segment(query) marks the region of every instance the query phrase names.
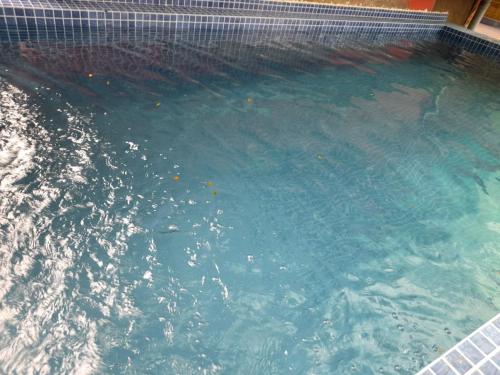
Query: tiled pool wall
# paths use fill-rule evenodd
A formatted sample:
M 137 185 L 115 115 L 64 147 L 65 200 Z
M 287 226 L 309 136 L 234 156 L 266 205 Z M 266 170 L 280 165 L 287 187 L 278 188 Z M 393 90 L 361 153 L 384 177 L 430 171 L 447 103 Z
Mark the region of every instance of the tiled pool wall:
M 434 12 L 420 12 L 367 8 L 252 0 L 242 1 L 168 0 L 99 1 L 25 0 L 0 0 L 0 32 L 2 39 L 14 42 L 22 40 L 49 38 L 67 38 L 68 34 L 79 35 L 100 31 L 105 33 L 119 30 L 134 35 L 141 33 L 163 37 L 167 34 L 194 33 L 205 34 L 209 32 L 248 32 L 263 31 L 275 33 L 317 33 L 341 35 L 382 34 L 391 34 L 399 36 L 406 34 L 417 35 L 422 38 L 435 35 L 441 30 L 446 21 L 446 14 Z
M 418 373 L 417 375 L 438 375 L 443 374 L 458 375 L 496 375 L 500 374 L 500 313 L 498 315 L 468 336 Z
M 184 37 L 205 36 L 212 38 L 216 35 L 240 33 L 265 33 L 269 35 L 292 35 L 303 34 L 311 36 L 333 36 L 338 39 L 347 38 L 353 39 L 399 38 L 424 39 L 437 38 L 470 51 L 494 58 L 500 57 L 500 46 L 496 42 L 484 39 L 463 29 L 446 24 L 447 13 L 388 9 L 265 0 L 224 0 L 220 1 L 200 0 L 0 0 L 0 40 L 11 42 L 46 39 L 77 40 L 93 35 L 107 38 L 116 36 L 134 38 L 163 38 L 173 35 Z
M 500 59 L 500 43 L 496 41 L 488 39 L 483 36 L 457 26 L 447 25 L 439 31 L 439 39 L 447 43 L 464 49 L 468 51 L 494 59 Z
M 437 12 L 427 12 L 407 10 L 400 10 L 376 8 L 353 6 L 309 3 L 277 1 L 271 0 L 224 0 L 220 1 L 204 0 L 78 0 L 92 3 L 111 4 L 139 4 L 176 7 L 235 10 L 264 11 L 270 12 L 293 13 L 306 13 L 330 15 L 389 18 L 432 20 L 440 22 L 447 20 L 447 13 Z M 64 0 L 52 0 L 56 3 L 62 3 L 67 2 Z M 19 0 L 13 0 L 16 4 Z

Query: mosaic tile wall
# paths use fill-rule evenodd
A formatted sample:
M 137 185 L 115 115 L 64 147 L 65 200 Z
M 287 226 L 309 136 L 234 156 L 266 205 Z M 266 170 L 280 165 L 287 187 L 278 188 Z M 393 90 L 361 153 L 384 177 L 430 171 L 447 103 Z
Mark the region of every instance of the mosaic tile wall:
M 485 39 L 485 38 L 460 27 L 449 25 L 447 25 L 439 32 L 440 40 L 444 41 L 449 44 L 457 46 L 471 52 L 495 59 L 500 59 L 500 44 L 496 41 Z
M 285 2 L 270 0 L 223 0 L 219 1 L 209 0 L 96 0 L 80 0 L 84 1 L 108 3 L 143 4 L 173 6 L 196 8 L 231 9 L 294 13 L 308 13 L 328 15 L 364 17 L 372 17 L 398 19 L 404 19 L 425 20 L 439 22 L 445 22 L 448 14 L 439 12 L 423 12 L 407 10 L 396 10 L 372 8 L 348 6 L 339 6 L 324 4 Z
M 373 39 L 377 34 L 426 38 L 438 35 L 441 40 L 458 46 L 468 51 L 494 58 L 500 58 L 500 47 L 498 43 L 483 38 L 458 27 L 445 24 L 446 14 L 434 12 L 421 12 L 352 7 L 251 0 L 228 1 L 188 0 L 36 0 L 0 0 L 0 39 L 12 42 L 23 40 L 58 39 L 62 40 L 83 38 L 87 34 L 110 34 L 114 36 L 128 33 L 134 37 L 163 38 L 170 34 L 191 34 L 251 32 L 325 34 L 332 34 L 345 37 L 362 37 L 370 34 Z
M 496 375 L 500 374 L 500 314 L 499 314 L 459 343 L 418 373 L 417 375 L 443 375 L 447 374 L 454 375 Z
M 301 4 L 262 0 L 219 1 L 197 0 L 125 0 L 101 1 L 79 0 L 0 0 L 0 38 L 11 41 L 56 37 L 61 34 L 72 33 L 80 34 L 97 30 L 121 29 L 131 33 L 141 32 L 178 33 L 187 30 L 205 33 L 209 30 L 215 30 L 233 32 L 259 31 L 266 30 L 273 32 L 309 32 L 320 30 L 325 33 L 349 34 L 362 32 L 395 33 L 413 32 L 423 35 L 439 32 L 445 22 L 447 14 L 432 12 L 419 12 L 311 4 Z

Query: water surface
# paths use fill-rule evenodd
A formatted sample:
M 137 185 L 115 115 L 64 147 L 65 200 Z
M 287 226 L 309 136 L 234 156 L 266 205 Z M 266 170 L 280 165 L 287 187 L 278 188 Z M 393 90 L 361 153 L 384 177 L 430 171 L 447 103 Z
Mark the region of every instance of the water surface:
M 0 372 L 20 374 L 412 374 L 500 310 L 500 106 L 500 65 L 436 42 L 401 42 L 332 46 L 305 40 L 240 40 L 211 43 L 144 41 L 104 44 L 40 42 L 1 46 L 0 57 Z

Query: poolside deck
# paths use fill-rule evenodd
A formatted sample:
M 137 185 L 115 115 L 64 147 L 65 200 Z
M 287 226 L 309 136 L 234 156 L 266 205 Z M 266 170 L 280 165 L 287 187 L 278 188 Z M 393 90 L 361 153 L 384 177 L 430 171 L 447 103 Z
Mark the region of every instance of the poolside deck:
M 500 313 L 457 344 L 418 373 L 418 375 L 500 375 Z
M 495 40 L 500 41 L 500 28 L 484 24 L 485 23 L 480 23 L 476 28 L 475 30 L 477 33 L 485 35 L 490 38 Z

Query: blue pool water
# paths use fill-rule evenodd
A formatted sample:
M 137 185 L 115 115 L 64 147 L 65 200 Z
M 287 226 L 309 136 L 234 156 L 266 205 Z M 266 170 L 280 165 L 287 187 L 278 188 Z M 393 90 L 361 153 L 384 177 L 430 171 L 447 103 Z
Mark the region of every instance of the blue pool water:
M 338 48 L 306 41 L 265 41 L 255 44 L 227 40 L 212 44 L 145 42 L 92 45 L 29 42 L 0 48 L 0 373 L 17 374 L 412 374 L 500 310 L 500 65 L 436 42 L 345 46 Z

